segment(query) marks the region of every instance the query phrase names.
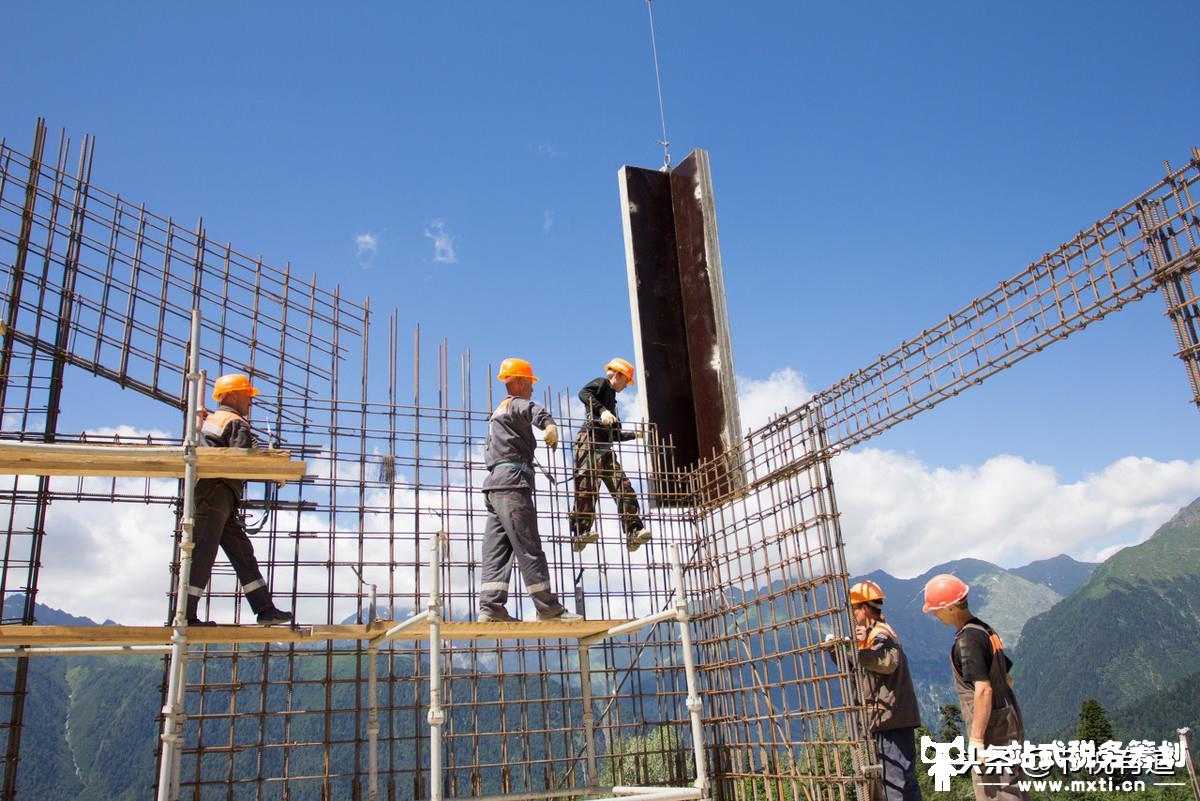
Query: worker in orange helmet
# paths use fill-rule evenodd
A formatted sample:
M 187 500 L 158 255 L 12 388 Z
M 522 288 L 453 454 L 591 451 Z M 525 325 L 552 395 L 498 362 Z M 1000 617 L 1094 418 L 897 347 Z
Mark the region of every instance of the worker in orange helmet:
M 253 551 L 253 547 L 238 513 L 245 482 L 239 479 L 219 478 L 197 480 L 195 492 L 195 523 L 193 531 L 194 548 L 187 589 L 186 613 L 188 626 L 211 626 L 217 624 L 199 619 L 198 606 L 210 579 L 218 548 L 223 549 L 235 570 L 243 592 L 261 624 L 284 624 L 292 621 L 292 614 L 276 608 Z M 227 374 L 215 381 L 213 397 L 220 405 L 217 411 L 204 415 L 200 431 L 202 443 L 210 447 L 253 448 L 258 446 L 248 422 L 252 401 L 259 393 L 245 374 Z
M 886 597 L 882 588 L 875 581 L 863 580 L 850 587 L 849 597 L 855 626 L 857 663 L 863 675 L 869 726 L 875 737 L 876 748 L 882 767 L 879 796 L 885 801 L 922 801 L 917 777 L 915 732 L 920 723 L 919 708 L 906 656 L 895 631 L 884 619 L 883 606 Z M 832 634 L 825 644 L 830 654 L 837 661 Z
M 573 551 L 581 551 L 599 538 L 593 527 L 600 481 L 606 485 L 617 507 L 628 551 L 635 551 L 652 538 L 644 526 L 635 492 L 615 453 L 614 443 L 643 436 L 641 431 L 622 431 L 616 405 L 616 396 L 634 382 L 634 366 L 624 359 L 614 358 L 605 365 L 605 374 L 586 384 L 579 393 L 585 412 L 585 421 L 575 440 L 574 458 L 575 502 L 570 517 Z
M 545 442 L 552 450 L 558 445 L 558 431 L 554 420 L 547 410 L 531 400 L 533 383 L 537 381 L 530 363 L 524 359 L 508 358 L 502 362 L 497 378 L 504 382 L 508 394 L 491 414 L 484 449 L 485 464 L 489 473 L 482 486 L 488 516 L 482 546 L 482 577 L 479 622 L 505 622 L 513 620 L 506 607 L 513 563 L 515 561 L 541 620 L 579 620 L 582 616 L 566 611 L 551 588 L 549 570 L 539 535 L 534 500 L 534 457 L 536 442 L 532 428 L 543 429 Z
M 924 612 L 933 614 L 939 621 L 957 629 L 950 656 L 951 669 L 968 738 L 968 754 L 980 764 L 971 773 L 977 801 L 1028 799 L 1028 794 L 1017 784 L 1025 778 L 1020 766 L 997 765 L 984 774 L 988 747 L 1024 743 L 1024 725 L 1010 675 L 1012 663 L 995 631 L 971 612 L 968 602 L 969 586 L 952 574 L 939 574 L 928 580 L 924 590 Z

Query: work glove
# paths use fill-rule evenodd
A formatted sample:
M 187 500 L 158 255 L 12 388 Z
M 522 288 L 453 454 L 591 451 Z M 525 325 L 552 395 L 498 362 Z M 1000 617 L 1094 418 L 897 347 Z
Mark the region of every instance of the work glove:
M 601 412 L 599 419 L 600 423 L 606 426 L 614 426 L 619 424 L 619 420 L 613 413 L 606 409 Z
M 986 758 L 984 754 L 986 747 L 983 740 L 970 737 L 967 756 L 973 761 L 977 762 L 982 766 L 986 764 Z
M 640 439 L 645 438 L 645 431 L 642 429 L 637 429 L 634 433 L 635 438 Z
M 544 441 L 547 446 L 552 449 L 556 449 L 559 441 L 559 436 L 557 426 L 554 424 L 550 424 L 544 428 Z

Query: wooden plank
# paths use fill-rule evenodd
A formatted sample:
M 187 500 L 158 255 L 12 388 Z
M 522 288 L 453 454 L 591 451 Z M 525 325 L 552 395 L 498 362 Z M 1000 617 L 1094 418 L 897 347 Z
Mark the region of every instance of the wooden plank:
M 471 622 L 446 622 L 441 624 L 441 638 L 447 640 L 498 640 L 521 639 L 577 639 L 604 631 L 625 621 L 599 620 L 593 621 L 584 620 L 567 622 L 545 621 L 491 622 L 487 623 Z M 428 639 L 428 626 L 424 625 L 402 633 L 395 639 Z
M 169 645 L 173 629 L 163 626 L 15 626 L 0 626 L 0 648 L 52 646 L 125 645 Z M 191 627 L 188 631 L 188 641 L 193 644 L 241 644 L 293 642 L 319 642 L 333 640 L 369 640 L 380 636 L 395 624 L 391 621 L 378 621 L 372 624 L 321 625 L 288 627 L 247 625 L 239 626 Z M 441 624 L 441 638 L 445 640 L 577 639 L 601 632 L 625 622 L 621 620 L 570 621 L 540 621 L 504 623 L 450 622 Z M 397 640 L 428 640 L 429 628 L 426 624 L 401 633 Z
M 68 443 L 0 442 L 0 473 L 24 475 L 182 478 L 184 474 L 184 449 L 180 446 L 149 446 L 93 445 Z M 197 452 L 197 474 L 199 478 L 222 478 L 275 481 L 281 483 L 300 480 L 307 471 L 306 462 L 292 460 L 287 450 L 200 448 Z

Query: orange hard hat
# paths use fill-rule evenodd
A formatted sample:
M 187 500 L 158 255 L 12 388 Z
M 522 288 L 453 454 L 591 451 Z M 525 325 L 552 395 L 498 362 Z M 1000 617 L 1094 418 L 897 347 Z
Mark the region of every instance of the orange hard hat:
M 539 380 L 533 373 L 532 364 L 528 361 L 523 359 L 510 357 L 503 360 L 500 367 L 497 377 L 499 381 L 507 381 L 513 378 L 526 378 L 535 383 Z
M 864 580 L 853 585 L 850 589 L 850 601 L 852 605 L 867 603 L 880 603 L 884 601 L 886 596 L 883 590 L 876 582 L 869 580 Z
M 934 610 L 941 609 L 951 606 L 966 598 L 969 592 L 969 587 L 962 580 L 951 574 L 940 574 L 931 578 L 925 585 L 923 612 L 927 613 Z
M 605 371 L 611 370 L 615 371 L 625 376 L 631 384 L 634 383 L 634 366 L 629 362 L 620 358 L 614 358 L 605 365 Z
M 217 379 L 214 386 L 213 399 L 219 402 L 225 394 L 236 392 L 246 392 L 252 397 L 259 395 L 259 391 L 252 385 L 248 376 L 244 374 L 226 374 Z

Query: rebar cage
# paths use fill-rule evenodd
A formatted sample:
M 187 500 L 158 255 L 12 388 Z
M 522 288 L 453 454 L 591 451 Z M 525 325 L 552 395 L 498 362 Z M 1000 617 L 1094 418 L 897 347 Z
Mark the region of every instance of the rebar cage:
M 481 446 L 492 407 L 490 371 L 473 371 L 469 354 L 451 363 L 446 343 L 438 344 L 434 381 L 416 336 L 409 368 L 394 311 L 384 331 L 372 331 L 370 307 L 210 239 L 202 221 L 186 227 L 90 185 L 93 143 L 86 137 L 72 169 L 66 137 L 47 160 L 47 131 L 40 121 L 28 156 L 0 142 L 0 268 L 4 276 L 0 363 L 2 436 L 46 441 L 115 439 L 117 433 L 59 431 L 67 375 L 182 409 L 191 310 L 202 312 L 201 357 L 209 373 L 248 372 L 262 391 L 252 418 L 264 437 L 303 456 L 312 473 L 300 484 L 251 492 L 247 512 L 261 525 L 255 548 L 280 605 L 289 601 L 305 624 L 368 620 L 374 584 L 382 617 L 400 618 L 417 607 L 429 579 L 419 547 L 436 530 L 448 536 L 441 577 L 449 619 L 468 619 L 475 610 L 483 518 Z M 845 564 L 830 456 L 903 421 L 1163 286 L 1195 398 L 1200 398 L 1196 297 L 1190 277 L 1200 262 L 1199 152 L 1190 163 L 984 295 L 686 474 L 673 469 L 672 447 L 647 426 L 645 439 L 619 450 L 655 539 L 633 555 L 624 550 L 616 509 L 601 492 L 600 543 L 577 555 L 570 547 L 571 439 L 582 420 L 569 390 L 541 396 L 564 430 L 562 453 L 545 453 L 537 512 L 556 590 L 588 618 L 631 618 L 665 607 L 672 597 L 666 549 L 679 545 L 694 621 L 714 796 L 737 799 L 862 799 L 872 755 L 850 651 Z M 213 646 L 193 649 L 189 665 L 182 796 L 192 798 L 364 798 L 367 690 L 366 645 L 336 640 L 323 645 Z M 582 698 L 575 643 L 546 641 L 458 643 L 444 652 L 446 797 L 509 794 L 547 797 L 583 784 Z M 686 784 L 689 738 L 679 651 L 672 633 L 655 629 L 638 638 L 590 649 L 602 784 Z M 5 624 L 33 624 L 44 544 L 70 506 L 149 504 L 162 510 L 162 530 L 144 536 L 169 538 L 180 486 L 168 480 L 8 478 L 0 493 L 8 508 L 0 582 Z M 389 643 L 380 655 L 380 779 L 387 799 L 424 799 L 429 793 L 424 703 L 429 667 L 414 644 Z M 28 658 L 0 677 L 0 711 L 5 741 L 3 798 L 15 797 L 21 750 Z M 225 622 L 243 619 L 235 576 L 219 559 L 205 602 L 207 613 Z M 163 572 L 166 622 L 174 603 L 178 553 Z M 532 613 L 517 582 L 512 610 L 527 618 Z M 835 660 L 819 647 L 831 635 L 842 658 Z M 653 499 L 650 487 L 669 487 L 678 497 Z M 388 359 L 370 361 L 371 344 Z
M 370 308 L 210 239 L 202 221 L 185 227 L 89 184 L 93 143 L 85 138 L 72 172 L 64 137 L 52 162 L 45 159 L 47 130 L 39 123 L 31 156 L 0 148 L 0 266 L 6 278 L 1 391 L 5 437 L 54 441 L 128 441 L 128 435 L 58 431 L 65 376 L 86 373 L 182 411 L 191 308 L 201 311 L 200 354 L 208 373 L 247 371 L 261 391 L 251 420 L 266 440 L 299 453 L 310 465 L 305 481 L 275 490 L 250 489 L 247 515 L 261 525 L 255 549 L 280 606 L 290 601 L 301 623 L 366 622 L 371 616 L 400 618 L 418 608 L 429 579 L 421 545 L 439 529 L 449 540 L 441 575 L 448 619 L 470 619 L 475 612 L 484 519 L 482 447 L 488 414 L 499 398 L 476 387 L 469 354 L 451 364 L 446 343 L 437 345 L 436 381 L 422 365 L 420 335 L 414 337 L 411 370 L 403 362 L 398 316 L 372 337 Z M 616 509 L 602 490 L 596 515 L 600 541 L 580 554 L 571 550 L 567 518 L 573 502 L 571 440 L 582 421 L 578 402 L 565 390 L 541 397 L 563 428 L 563 452 L 546 454 L 538 480 L 538 518 L 556 589 L 566 605 L 593 619 L 628 619 L 663 609 L 672 601 L 667 549 L 679 545 L 696 622 L 714 793 L 736 798 L 792 797 L 800 783 L 815 797 L 841 798 L 860 785 L 864 743 L 856 687 L 846 673 L 813 649 L 815 631 L 846 633 L 843 563 L 826 457 L 813 450 L 803 474 L 772 485 L 776 500 L 751 512 L 749 498 L 721 499 L 701 481 L 712 464 L 686 475 L 674 469 L 671 447 L 646 426 L 644 439 L 619 447 L 620 461 L 638 493 L 654 540 L 635 553 L 627 552 Z M 367 689 L 366 644 L 336 640 L 325 645 L 193 646 L 189 660 L 182 795 L 191 798 L 365 798 Z M 582 705 L 577 645 L 564 640 L 458 642 L 443 652 L 445 797 L 564 793 L 584 784 Z M 693 780 L 681 658 L 675 635 L 660 626 L 641 636 L 589 649 L 601 784 L 685 784 Z M 55 514 L 70 504 L 141 503 L 177 512 L 179 488 L 175 480 L 12 478 L 3 494 L 10 507 L 0 592 L 23 594 L 24 604 L 4 623 L 33 624 L 42 543 L 55 535 Z M 426 699 L 429 664 L 417 644 L 391 641 L 379 654 L 380 775 L 383 798 L 428 798 Z M 6 798 L 15 792 L 28 661 L 21 658 L 6 691 Z M 202 611 L 220 620 L 241 622 L 244 609 L 234 573 L 219 559 Z M 169 620 L 178 568 L 178 551 L 165 574 L 163 620 Z M 797 606 L 764 617 L 759 605 L 779 593 Z M 386 339 L 387 371 L 369 362 L 369 344 Z M 651 482 L 662 477 L 684 497 L 648 497 Z M 529 620 L 533 612 L 516 580 L 511 610 Z M 744 648 L 773 673 L 764 684 Z M 763 539 L 762 515 L 775 517 L 773 536 Z M 749 438 L 745 458 L 753 465 L 758 439 Z M 141 433 L 141 442 L 179 442 Z

